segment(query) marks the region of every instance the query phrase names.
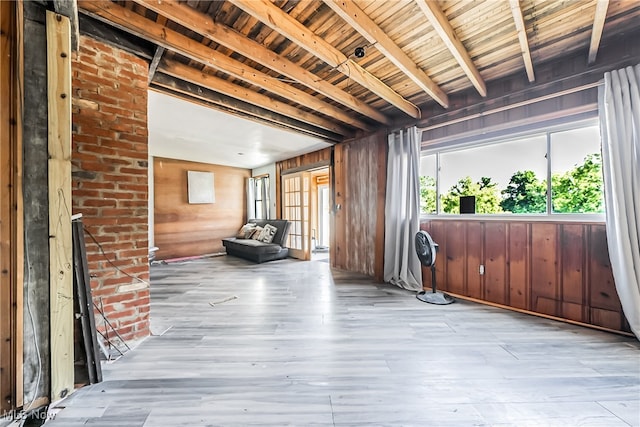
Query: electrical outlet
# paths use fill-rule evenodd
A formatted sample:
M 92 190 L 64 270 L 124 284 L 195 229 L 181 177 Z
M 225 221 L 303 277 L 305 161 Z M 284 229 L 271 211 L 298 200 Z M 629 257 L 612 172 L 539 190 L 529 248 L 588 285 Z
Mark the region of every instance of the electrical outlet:
M 480 275 L 484 275 L 485 271 L 485 269 L 484 265 L 480 265 L 479 268 L 479 273 Z

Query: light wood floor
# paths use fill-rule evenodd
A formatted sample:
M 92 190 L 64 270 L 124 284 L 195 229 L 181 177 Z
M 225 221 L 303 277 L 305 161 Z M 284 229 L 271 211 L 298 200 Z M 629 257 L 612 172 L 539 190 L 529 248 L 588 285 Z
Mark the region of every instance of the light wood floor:
M 265 426 L 360 426 L 617 426 L 640 425 L 640 343 L 634 339 L 462 301 L 449 306 L 434 306 L 418 301 L 412 293 L 342 272 L 332 272 L 327 261 L 305 262 L 286 260 L 257 265 L 229 256 L 184 263 L 152 266 L 152 322 L 154 334 L 119 360 L 104 365 L 105 382 L 79 390 L 65 401 L 50 426 Z M 235 295 L 237 299 L 210 306 Z

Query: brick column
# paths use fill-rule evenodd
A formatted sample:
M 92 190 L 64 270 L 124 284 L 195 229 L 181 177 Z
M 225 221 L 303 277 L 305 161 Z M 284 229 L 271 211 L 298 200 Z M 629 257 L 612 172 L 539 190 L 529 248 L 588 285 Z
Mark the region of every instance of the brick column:
M 108 320 L 127 341 L 146 336 L 149 332 L 149 316 L 148 215 L 148 172 L 147 87 L 148 65 L 145 61 L 129 53 L 86 36 L 81 36 L 78 56 L 73 64 L 73 212 L 82 214 L 85 227 L 87 252 L 94 302 L 103 305 Z M 99 329 L 104 329 L 101 317 L 97 315 L 96 322 Z M 88 234 L 94 235 L 96 243 Z

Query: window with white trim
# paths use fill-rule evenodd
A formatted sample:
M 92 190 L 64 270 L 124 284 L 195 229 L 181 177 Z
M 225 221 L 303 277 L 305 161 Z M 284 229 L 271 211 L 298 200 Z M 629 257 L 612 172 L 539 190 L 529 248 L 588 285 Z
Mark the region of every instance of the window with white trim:
M 555 130 L 455 147 L 442 148 L 423 152 L 421 160 L 421 212 L 427 214 L 459 214 L 461 201 L 465 212 L 469 212 L 467 203 L 472 203 L 474 212 L 478 214 L 519 214 L 534 215 L 557 214 L 583 214 L 604 213 L 604 206 L 599 127 L 591 123 L 583 126 Z

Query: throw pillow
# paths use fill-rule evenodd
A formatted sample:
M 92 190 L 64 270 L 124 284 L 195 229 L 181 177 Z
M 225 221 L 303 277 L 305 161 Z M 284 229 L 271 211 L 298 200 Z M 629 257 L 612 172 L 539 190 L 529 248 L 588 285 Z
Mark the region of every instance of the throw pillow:
M 259 236 L 258 240 L 265 243 L 270 243 L 272 242 L 277 231 L 276 227 L 269 224 L 266 224 Z
M 254 230 L 256 226 L 256 225 L 252 223 L 248 223 L 244 225 L 243 225 L 236 235 L 236 238 L 241 239 L 248 239 L 251 234 Z
M 255 240 L 259 240 L 259 237 L 263 229 L 262 227 L 258 226 L 256 226 L 253 231 L 249 237 L 251 239 Z

